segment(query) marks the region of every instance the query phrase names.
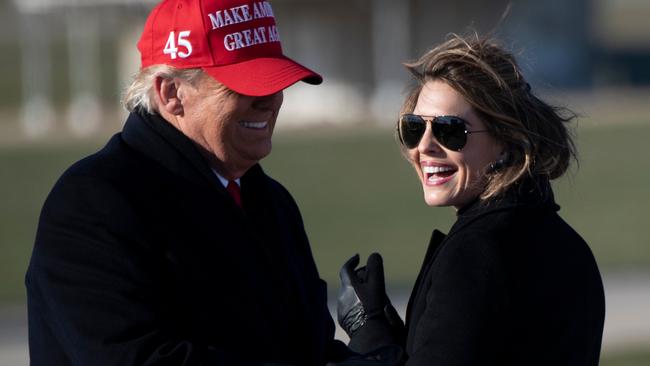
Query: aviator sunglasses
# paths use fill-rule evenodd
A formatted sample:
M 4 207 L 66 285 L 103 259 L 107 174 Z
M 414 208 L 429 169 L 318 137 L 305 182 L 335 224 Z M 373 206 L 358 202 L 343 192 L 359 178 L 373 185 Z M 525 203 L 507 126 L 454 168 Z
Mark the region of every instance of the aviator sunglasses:
M 468 131 L 466 127 L 467 122 L 461 118 L 456 116 L 424 116 L 412 114 L 403 114 L 399 120 L 397 129 L 400 141 L 406 148 L 411 149 L 417 147 L 425 132 L 427 121 L 431 122 L 433 135 L 438 142 L 444 147 L 450 150 L 459 151 L 464 147 L 467 141 L 467 135 L 471 133 L 486 132 L 489 130 L 480 130 Z

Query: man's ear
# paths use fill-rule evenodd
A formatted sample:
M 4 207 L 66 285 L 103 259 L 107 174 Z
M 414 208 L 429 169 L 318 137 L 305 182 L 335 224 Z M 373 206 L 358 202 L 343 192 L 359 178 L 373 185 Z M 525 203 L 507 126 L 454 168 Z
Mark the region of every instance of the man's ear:
M 184 112 L 183 108 L 182 99 L 179 92 L 180 87 L 180 83 L 178 79 L 169 79 L 158 76 L 155 80 L 155 86 L 158 102 L 159 100 L 159 108 L 170 114 L 178 116 L 182 116 Z

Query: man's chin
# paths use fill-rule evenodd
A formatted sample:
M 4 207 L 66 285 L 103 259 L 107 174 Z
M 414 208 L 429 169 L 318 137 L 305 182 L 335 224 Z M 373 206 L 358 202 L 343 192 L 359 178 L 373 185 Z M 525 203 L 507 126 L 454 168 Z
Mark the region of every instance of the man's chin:
M 252 165 L 256 164 L 256 163 L 270 155 L 272 148 L 270 143 L 269 142 L 268 146 L 250 151 L 245 155 L 245 160 L 250 161 L 248 162 L 253 162 Z
M 238 170 L 242 172 L 242 174 L 265 158 L 270 154 L 270 150 L 267 152 L 260 152 L 252 154 L 249 154 L 238 161 L 236 165 L 238 168 Z

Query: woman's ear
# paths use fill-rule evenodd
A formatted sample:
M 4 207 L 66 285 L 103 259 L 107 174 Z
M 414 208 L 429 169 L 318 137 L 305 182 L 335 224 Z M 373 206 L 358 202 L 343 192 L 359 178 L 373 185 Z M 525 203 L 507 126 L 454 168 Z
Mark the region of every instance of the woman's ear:
M 498 157 L 496 161 L 494 161 L 489 164 L 486 172 L 489 173 L 494 173 L 509 165 L 510 163 L 510 154 L 507 149 L 506 151 L 505 148 Z
M 499 156 L 498 160 L 505 162 L 508 162 L 510 159 L 510 154 L 508 150 L 503 150 Z
M 159 101 L 159 108 L 172 115 L 178 116 L 182 116 L 184 112 L 183 108 L 181 91 L 180 90 L 180 81 L 177 79 L 163 78 L 165 77 L 157 76 L 155 82 L 155 88 L 157 96 L 157 100 Z

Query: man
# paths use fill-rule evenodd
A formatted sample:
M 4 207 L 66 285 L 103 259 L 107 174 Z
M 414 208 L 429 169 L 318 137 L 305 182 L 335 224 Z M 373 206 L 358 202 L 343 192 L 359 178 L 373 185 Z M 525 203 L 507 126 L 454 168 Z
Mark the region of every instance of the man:
M 115 135 L 101 151 L 71 166 L 56 183 L 43 208 L 27 277 L 31 365 L 244 365 L 269 364 L 320 365 L 343 358 L 348 350 L 333 338 L 334 326 L 326 305 L 326 284 L 319 278 L 297 206 L 285 188 L 265 174 L 257 162 L 271 152 L 271 136 L 283 98 L 282 90 L 299 80 L 318 85 L 321 76 L 283 56 L 272 10 L 267 1 L 221 0 L 165 0 L 151 12 L 138 45 L 143 66 L 125 95 L 125 104 L 131 112 L 122 132 Z

